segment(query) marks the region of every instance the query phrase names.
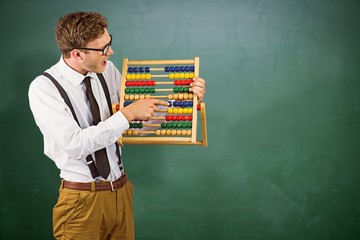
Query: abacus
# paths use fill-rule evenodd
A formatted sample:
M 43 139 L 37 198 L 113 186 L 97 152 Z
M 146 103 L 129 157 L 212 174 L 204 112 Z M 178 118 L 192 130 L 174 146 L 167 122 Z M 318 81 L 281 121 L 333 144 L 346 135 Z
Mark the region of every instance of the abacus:
M 119 144 L 164 144 L 187 145 L 200 145 L 206 147 L 207 143 L 206 117 L 205 102 L 198 103 L 197 97 L 189 90 L 192 79 L 199 76 L 199 56 L 193 59 L 187 60 L 131 60 L 124 58 L 123 62 L 120 97 L 120 104 L 113 104 L 113 112 L 118 111 L 135 101 L 141 99 L 160 99 L 168 101 L 169 105 L 163 108 L 159 107 L 155 110 L 155 116 L 148 121 L 132 121 L 129 128 L 118 141 Z M 197 136 L 198 111 L 200 111 L 202 131 L 202 140 L 197 140 Z M 147 128 L 155 129 L 153 130 L 143 130 Z

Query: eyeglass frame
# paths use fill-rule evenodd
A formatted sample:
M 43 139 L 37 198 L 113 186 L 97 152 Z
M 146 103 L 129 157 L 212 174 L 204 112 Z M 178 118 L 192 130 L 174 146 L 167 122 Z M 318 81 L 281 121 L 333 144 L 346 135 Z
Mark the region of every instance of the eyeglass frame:
M 102 49 L 90 48 L 76 48 L 82 50 L 87 50 L 98 51 L 102 52 L 102 55 L 106 55 L 108 52 L 111 46 L 112 42 L 112 36 L 110 33 L 110 38 L 111 38 L 109 43 L 105 45 L 106 46 Z

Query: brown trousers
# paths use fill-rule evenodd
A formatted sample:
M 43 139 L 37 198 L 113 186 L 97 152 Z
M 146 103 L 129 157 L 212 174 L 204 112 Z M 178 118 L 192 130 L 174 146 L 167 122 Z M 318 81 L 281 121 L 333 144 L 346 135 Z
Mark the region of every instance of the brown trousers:
M 135 239 L 134 228 L 133 205 L 133 186 L 129 180 L 124 186 L 116 191 L 96 191 L 74 190 L 60 187 L 58 201 L 53 210 L 53 232 L 55 239 L 68 240 L 72 239 L 77 240 L 99 240 L 122 239 Z

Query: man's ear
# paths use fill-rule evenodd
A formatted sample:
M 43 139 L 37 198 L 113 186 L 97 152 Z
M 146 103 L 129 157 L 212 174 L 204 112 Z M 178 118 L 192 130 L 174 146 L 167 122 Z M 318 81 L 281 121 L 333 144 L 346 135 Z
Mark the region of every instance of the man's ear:
M 81 52 L 81 51 L 77 49 L 72 49 L 74 50 L 71 50 L 70 54 L 71 58 L 72 58 L 76 60 L 82 60 L 83 58 L 83 52 Z

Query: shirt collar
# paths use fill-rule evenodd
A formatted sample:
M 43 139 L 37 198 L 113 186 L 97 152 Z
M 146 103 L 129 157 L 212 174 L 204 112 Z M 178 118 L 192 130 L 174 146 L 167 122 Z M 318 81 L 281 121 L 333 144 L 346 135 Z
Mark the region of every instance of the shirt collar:
M 92 72 L 88 72 L 85 76 L 76 71 L 69 66 L 68 67 L 67 63 L 64 61 L 63 56 L 62 54 L 59 63 L 59 67 L 61 72 L 65 79 L 67 79 L 72 85 L 76 87 L 82 83 L 85 77 L 89 76 L 94 79 L 96 74 Z

